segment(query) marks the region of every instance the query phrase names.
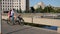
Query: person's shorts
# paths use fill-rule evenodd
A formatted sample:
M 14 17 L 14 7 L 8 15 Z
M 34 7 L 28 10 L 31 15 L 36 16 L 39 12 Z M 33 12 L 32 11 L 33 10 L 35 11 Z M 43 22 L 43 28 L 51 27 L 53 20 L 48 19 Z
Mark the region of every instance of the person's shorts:
M 12 17 L 11 15 L 10 17 Z

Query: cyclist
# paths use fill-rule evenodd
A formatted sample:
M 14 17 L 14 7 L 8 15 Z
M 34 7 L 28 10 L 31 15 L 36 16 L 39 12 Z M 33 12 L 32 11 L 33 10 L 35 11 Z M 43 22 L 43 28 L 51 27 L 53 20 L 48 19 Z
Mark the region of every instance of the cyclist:
M 11 15 L 11 11 L 12 11 L 11 9 L 8 13 L 8 19 L 10 20 Z
M 14 21 L 14 8 L 11 12 L 11 19 L 13 23 L 14 24 L 15 24 Z
M 14 8 L 12 11 L 11 9 L 8 13 L 8 18 L 10 21 L 11 19 L 14 25 Z

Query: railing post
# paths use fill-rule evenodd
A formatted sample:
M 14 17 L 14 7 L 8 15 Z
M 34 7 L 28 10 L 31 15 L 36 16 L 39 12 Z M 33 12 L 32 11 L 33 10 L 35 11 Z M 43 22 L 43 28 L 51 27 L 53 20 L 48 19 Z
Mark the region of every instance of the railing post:
M 33 22 L 33 12 L 32 14 L 32 24 Z

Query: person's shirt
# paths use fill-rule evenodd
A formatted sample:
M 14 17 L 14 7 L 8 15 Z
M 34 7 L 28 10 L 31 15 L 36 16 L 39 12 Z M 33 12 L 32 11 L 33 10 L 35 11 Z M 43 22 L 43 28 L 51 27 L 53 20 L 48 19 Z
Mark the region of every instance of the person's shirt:
M 12 9 L 11 14 L 11 16 L 14 15 L 14 11 Z
M 8 15 L 9 18 L 11 16 L 11 12 L 9 10 Z

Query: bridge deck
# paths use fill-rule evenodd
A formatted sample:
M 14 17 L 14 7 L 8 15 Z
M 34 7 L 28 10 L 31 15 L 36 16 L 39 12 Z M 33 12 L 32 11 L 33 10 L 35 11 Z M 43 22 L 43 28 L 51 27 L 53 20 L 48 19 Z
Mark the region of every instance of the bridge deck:
M 33 18 L 33 23 L 40 24 L 49 25 L 53 26 L 57 26 L 58 28 L 58 32 L 60 32 L 60 20 L 56 19 L 52 19 L 40 18 Z M 32 18 L 24 17 L 22 18 L 26 21 L 24 22 L 32 23 Z M 2 16 L 2 19 L 7 19 L 7 16 Z
M 6 21 L 2 21 L 2 34 L 60 34 L 60 33 L 58 33 L 55 31 L 42 28 L 40 28 L 29 26 L 25 25 L 23 26 L 17 25 L 11 26 L 6 23 Z

